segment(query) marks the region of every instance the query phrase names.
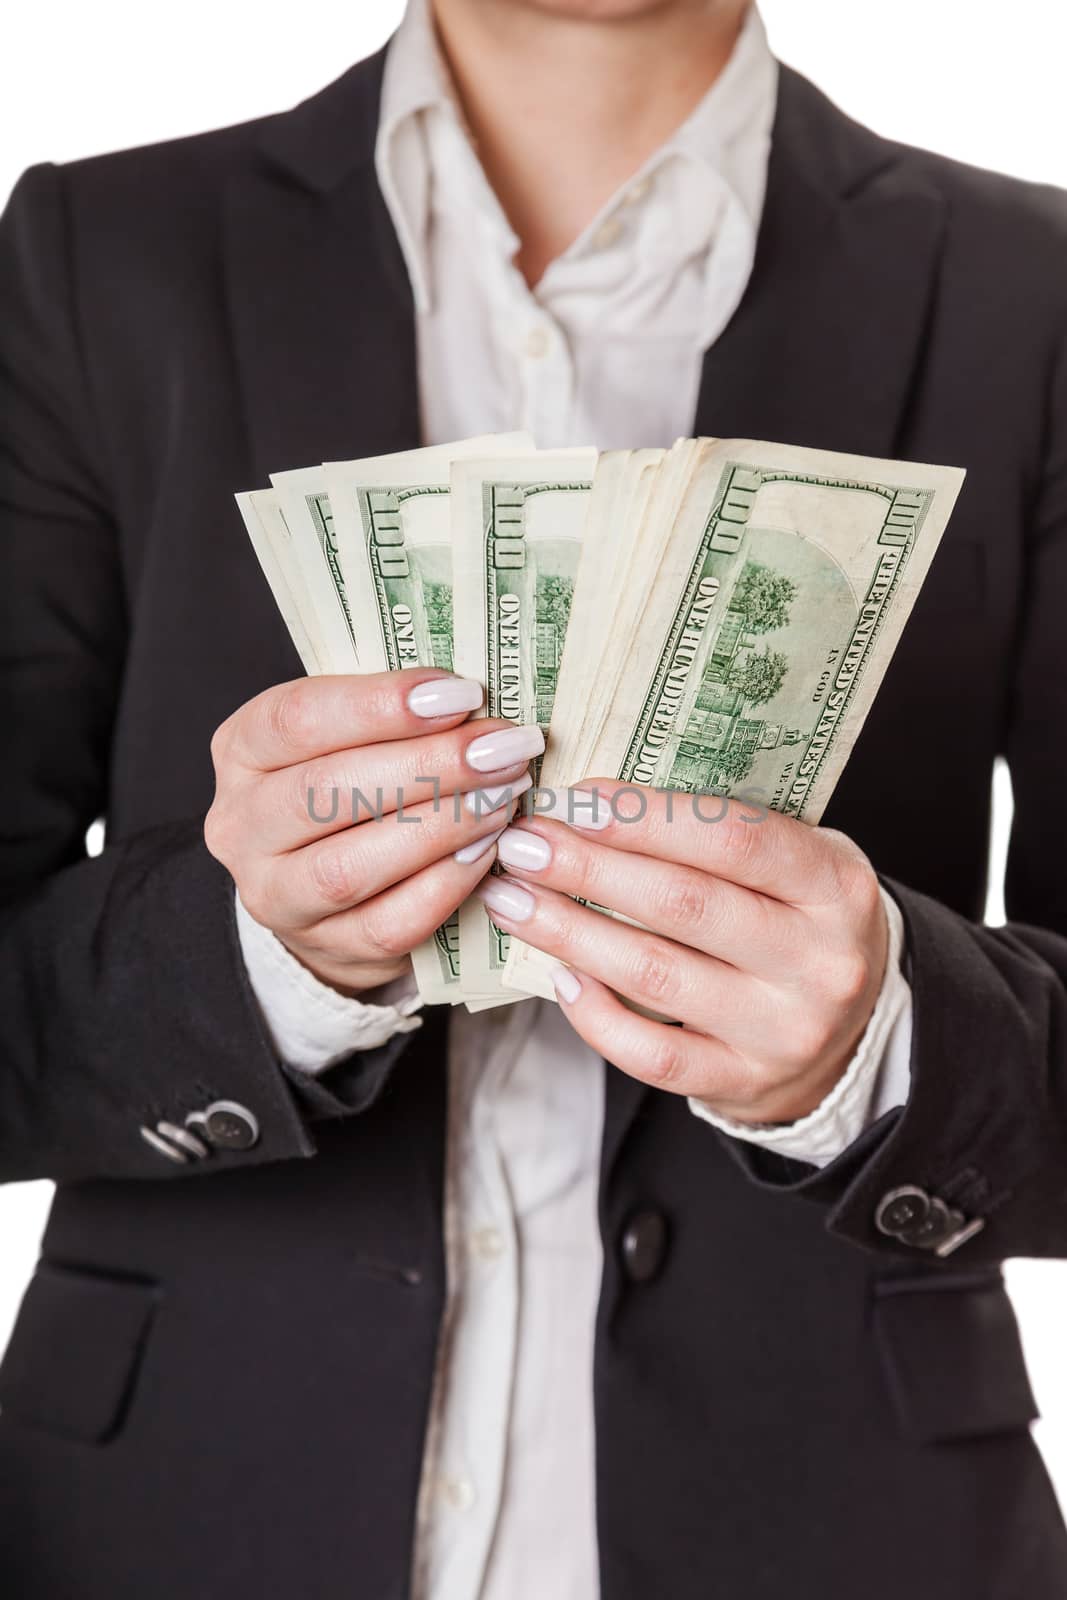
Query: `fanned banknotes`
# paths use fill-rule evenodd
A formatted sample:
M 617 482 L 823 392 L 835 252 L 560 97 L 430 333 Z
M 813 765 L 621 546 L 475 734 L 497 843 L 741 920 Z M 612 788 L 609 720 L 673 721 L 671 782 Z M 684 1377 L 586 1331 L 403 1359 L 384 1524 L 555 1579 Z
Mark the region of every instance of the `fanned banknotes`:
M 744 797 L 810 824 L 818 821 L 862 727 L 951 513 L 964 474 L 958 469 L 879 460 L 754 441 L 685 439 L 664 450 L 537 452 L 525 435 L 499 435 L 366 461 L 338 463 L 272 475 L 273 488 L 236 497 L 257 556 L 307 672 L 357 672 L 436 664 L 486 685 L 485 715 L 541 724 L 547 737 L 538 785 L 558 792 L 590 775 L 620 780 L 635 791 L 661 789 Z M 554 998 L 550 959 L 492 926 L 480 902 L 471 900 L 412 958 L 422 997 L 481 1009 L 533 994 Z

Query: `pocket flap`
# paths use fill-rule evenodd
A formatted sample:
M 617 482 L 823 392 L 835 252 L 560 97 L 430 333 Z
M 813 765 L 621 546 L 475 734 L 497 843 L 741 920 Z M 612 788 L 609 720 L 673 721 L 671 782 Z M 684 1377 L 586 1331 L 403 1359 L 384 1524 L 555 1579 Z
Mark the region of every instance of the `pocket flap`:
M 900 1425 L 906 1436 L 923 1443 L 989 1434 L 1025 1427 L 1039 1415 L 1030 1384 L 1013 1307 L 999 1275 L 932 1275 L 885 1280 L 875 1287 L 874 1329 Z
M 5 1418 L 84 1442 L 104 1442 L 120 1425 L 159 1292 L 153 1283 L 118 1278 L 41 1262 L 26 1291 L 9 1345 L 0 1364 L 0 1408 Z

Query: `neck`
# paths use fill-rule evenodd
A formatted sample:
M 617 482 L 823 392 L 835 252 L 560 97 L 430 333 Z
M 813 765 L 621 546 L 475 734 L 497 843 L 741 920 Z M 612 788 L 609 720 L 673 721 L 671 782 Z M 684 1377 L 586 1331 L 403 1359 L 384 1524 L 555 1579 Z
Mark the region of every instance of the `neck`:
M 536 283 L 550 262 L 565 250 L 616 191 L 684 121 L 729 61 L 749 0 L 670 0 L 618 7 L 612 16 L 579 15 L 574 5 L 551 0 L 434 0 L 433 9 L 439 39 L 484 169 L 521 244 L 516 260 L 530 286 Z

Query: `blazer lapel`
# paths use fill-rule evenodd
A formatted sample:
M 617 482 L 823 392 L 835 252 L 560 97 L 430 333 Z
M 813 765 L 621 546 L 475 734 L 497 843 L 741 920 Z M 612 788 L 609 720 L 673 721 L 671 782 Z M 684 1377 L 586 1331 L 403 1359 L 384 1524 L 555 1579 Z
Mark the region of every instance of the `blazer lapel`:
M 333 459 L 375 455 L 418 446 L 419 432 L 413 304 L 405 264 L 375 173 L 374 152 L 383 54 L 361 63 L 312 100 L 266 124 L 258 166 L 234 178 L 227 196 L 225 250 L 228 303 L 254 470 L 263 483 L 270 471 Z
M 850 121 L 804 79 L 782 67 L 765 202 L 752 277 L 734 318 L 704 359 L 694 432 L 716 436 L 761 438 L 861 454 L 891 456 L 897 452 L 922 360 L 924 335 L 932 310 L 944 219 L 942 198 L 890 144 Z M 608 1066 L 602 1172 L 605 1182 L 634 1120 L 650 1095 L 646 1086 Z
M 931 313 L 944 220 L 943 198 L 893 146 L 848 120 L 804 79 L 782 67 L 765 205 L 752 277 L 735 317 L 705 358 L 697 412 L 697 431 L 721 437 L 752 437 L 879 456 L 893 455 L 921 363 L 925 330 Z

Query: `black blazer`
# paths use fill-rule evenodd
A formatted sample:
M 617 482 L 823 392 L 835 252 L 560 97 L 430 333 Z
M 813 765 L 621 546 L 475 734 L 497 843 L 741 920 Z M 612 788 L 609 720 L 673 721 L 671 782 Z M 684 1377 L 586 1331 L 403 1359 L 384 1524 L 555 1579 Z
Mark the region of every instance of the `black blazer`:
M 0 1041 L 0 1177 L 59 1180 L 43 1254 L 0 1378 L 0 1589 L 6 1597 L 77 1600 L 399 1600 L 408 1594 L 415 1500 L 442 1298 L 443 1018 L 301 1090 L 274 1061 L 237 954 L 230 883 L 202 844 L 212 729 L 244 699 L 299 669 L 230 497 L 276 468 L 418 445 L 413 312 L 405 271 L 373 171 L 380 56 L 289 114 L 197 138 L 25 175 L 0 228 L 3 531 Z M 606 1259 L 595 1350 L 603 1600 L 779 1600 L 785 1592 L 829 1600 L 1060 1600 L 1067 1591 L 1067 1537 L 1027 1426 L 1035 1412 L 998 1263 L 1006 1254 L 1067 1254 L 1067 861 L 1062 830 L 1067 768 L 1067 205 L 1063 196 L 891 144 L 852 124 L 798 76 L 784 70 L 755 272 L 738 313 L 706 359 L 695 429 L 967 466 L 959 510 L 826 821 L 852 833 L 891 882 L 905 913 L 916 1001 L 910 1102 L 822 1173 L 721 1140 L 676 1098 L 644 1089 L 609 1066 L 600 1209 Z M 138 1131 L 220 1100 L 238 1101 L 259 1119 L 258 1143 L 178 1166 L 148 1146 Z M 992 766 L 1009 757 L 1016 795 L 1007 930 L 981 929 Z M 874 1221 L 886 1194 L 913 1185 L 985 1227 L 945 1261 L 897 1208 L 892 1236 Z M 107 815 L 104 856 L 82 860 L 86 824 Z

